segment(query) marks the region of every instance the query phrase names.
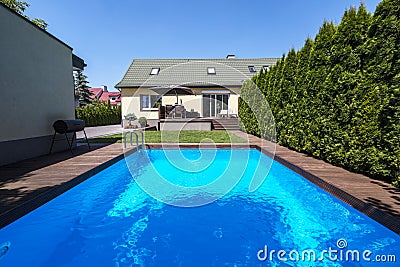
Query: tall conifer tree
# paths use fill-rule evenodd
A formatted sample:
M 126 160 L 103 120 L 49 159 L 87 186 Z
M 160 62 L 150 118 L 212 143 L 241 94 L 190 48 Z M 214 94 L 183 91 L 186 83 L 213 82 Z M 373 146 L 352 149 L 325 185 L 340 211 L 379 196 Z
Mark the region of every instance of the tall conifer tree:
M 87 76 L 83 74 L 84 73 L 80 70 L 79 70 L 75 72 L 75 87 L 76 93 L 78 97 L 79 104 L 82 105 L 90 104 L 93 100 L 91 98 L 92 94 L 88 89 L 88 85 Z

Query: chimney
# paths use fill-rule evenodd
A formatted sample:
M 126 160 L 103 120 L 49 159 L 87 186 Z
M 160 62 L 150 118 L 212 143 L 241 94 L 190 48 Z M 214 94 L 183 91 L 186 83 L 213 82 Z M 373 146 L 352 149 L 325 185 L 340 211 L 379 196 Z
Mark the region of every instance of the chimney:
M 226 56 L 226 59 L 235 59 L 236 58 L 235 55 L 231 54 L 230 54 Z
M 102 85 L 101 87 L 103 90 L 103 92 L 108 92 L 107 87 L 108 86 Z

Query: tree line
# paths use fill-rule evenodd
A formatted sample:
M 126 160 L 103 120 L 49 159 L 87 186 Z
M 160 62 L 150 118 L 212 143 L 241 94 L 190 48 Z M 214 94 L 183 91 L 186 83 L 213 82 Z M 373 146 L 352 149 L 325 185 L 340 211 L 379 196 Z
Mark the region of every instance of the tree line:
M 268 71 L 262 71 L 251 80 L 262 92 L 269 104 L 270 111 L 265 107 L 248 104 L 257 101 L 254 97 L 254 85 L 247 83 L 242 87 L 239 112 L 243 129 L 252 134 L 266 138 L 273 136 L 272 132 L 276 131 L 276 141 L 280 144 L 300 152 L 306 153 L 341 167 L 400 185 L 400 0 L 383 0 L 377 7 L 374 14 L 369 13 L 363 4 L 358 8 L 352 7 L 345 12 L 339 25 L 325 21 L 314 39 L 308 38 L 301 50 L 292 49 L 279 60 L 277 64 Z M 269 111 L 273 114 L 275 122 L 273 126 L 267 123 L 258 123 L 255 114 L 261 113 L 265 120 L 269 119 Z

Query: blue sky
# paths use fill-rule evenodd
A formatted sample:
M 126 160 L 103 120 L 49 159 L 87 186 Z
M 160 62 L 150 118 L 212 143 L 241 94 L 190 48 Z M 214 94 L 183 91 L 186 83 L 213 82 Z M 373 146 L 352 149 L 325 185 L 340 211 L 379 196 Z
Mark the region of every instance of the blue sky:
M 314 37 L 325 19 L 339 23 L 346 8 L 359 5 L 361 0 L 307 0 L 303 1 L 295 0 L 255 0 L 251 1 L 237 0 L 166 1 L 110 0 L 26 0 L 31 4 L 26 13 L 30 17 L 42 18 L 49 23 L 48 31 L 75 49 L 74 53 L 85 60 L 88 65 L 85 72 L 92 87 L 106 85 L 111 89 L 120 80 L 133 59 L 138 58 L 222 58 L 229 54 L 235 54 L 238 58 L 255 57 L 279 57 L 293 47 L 299 50 L 308 36 Z M 372 13 L 380 1 L 376 0 L 365 0 L 366 8 Z

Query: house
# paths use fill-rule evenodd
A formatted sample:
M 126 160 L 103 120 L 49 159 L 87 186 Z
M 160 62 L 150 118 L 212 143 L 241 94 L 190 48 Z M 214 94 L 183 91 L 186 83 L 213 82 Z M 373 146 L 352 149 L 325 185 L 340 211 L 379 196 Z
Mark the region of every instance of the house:
M 92 93 L 91 98 L 92 99 L 99 99 L 101 96 L 103 92 L 104 88 L 88 88 L 88 90 Z M 107 90 L 106 87 L 105 90 Z
M 172 107 L 175 118 L 192 118 L 196 117 L 213 118 L 224 116 L 236 116 L 238 112 L 238 101 L 242 84 L 262 70 L 268 71 L 270 67 L 276 64 L 278 58 L 236 58 L 233 54 L 225 58 L 219 59 L 134 59 L 120 82 L 115 87 L 121 91 L 122 97 L 122 117 L 132 112 L 138 117 L 146 117 L 150 125 L 163 118 L 164 108 L 167 115 Z
M 89 90 L 92 94 L 91 98 L 93 99 L 97 99 L 101 101 L 107 102 L 109 101 L 112 106 L 120 106 L 121 104 L 121 92 L 109 92 L 106 85 L 105 87 L 104 85 L 99 88 L 88 88 Z
M 2 4 L 0 4 L 0 30 L 1 34 L 0 51 L 0 88 L 2 96 L 5 100 L 0 106 L 0 165 L 6 164 L 49 153 L 54 130 L 52 124 L 59 119 L 75 119 L 73 70 L 82 69 L 86 66 L 83 60 L 73 54 L 72 48 L 46 31 L 38 27 L 30 21 Z M 67 142 L 57 141 L 53 150 L 62 150 L 68 148 Z

